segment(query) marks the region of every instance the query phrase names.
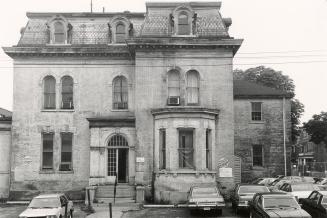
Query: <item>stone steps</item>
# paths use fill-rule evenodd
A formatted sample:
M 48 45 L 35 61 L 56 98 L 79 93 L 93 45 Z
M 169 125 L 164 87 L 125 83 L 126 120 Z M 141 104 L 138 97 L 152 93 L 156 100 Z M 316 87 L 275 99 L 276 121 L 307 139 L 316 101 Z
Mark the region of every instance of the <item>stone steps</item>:
M 116 199 L 121 198 L 125 198 L 125 199 L 129 198 L 131 199 L 135 199 L 135 194 L 136 194 L 135 190 L 135 186 L 133 186 L 125 184 L 118 184 L 116 188 Z M 106 198 L 110 199 L 114 197 L 114 185 L 104 185 L 102 186 L 98 186 L 95 195 L 96 199 L 106 199 Z

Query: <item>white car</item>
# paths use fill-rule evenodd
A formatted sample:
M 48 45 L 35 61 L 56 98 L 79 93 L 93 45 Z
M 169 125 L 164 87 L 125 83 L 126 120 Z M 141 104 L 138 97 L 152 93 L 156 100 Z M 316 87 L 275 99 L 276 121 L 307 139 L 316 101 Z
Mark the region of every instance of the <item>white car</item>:
M 33 198 L 26 210 L 22 212 L 19 216 L 19 218 L 30 218 L 34 217 L 43 218 L 72 218 L 74 209 L 73 206 L 73 202 L 68 200 L 68 198 L 63 194 L 44 194 Z
M 280 191 L 288 193 L 292 195 L 299 201 L 299 199 L 304 198 L 308 198 L 308 197 L 314 190 L 318 191 L 321 190 L 319 186 L 320 185 L 309 183 L 294 183 L 296 184 L 289 183 L 285 183 L 280 187 Z

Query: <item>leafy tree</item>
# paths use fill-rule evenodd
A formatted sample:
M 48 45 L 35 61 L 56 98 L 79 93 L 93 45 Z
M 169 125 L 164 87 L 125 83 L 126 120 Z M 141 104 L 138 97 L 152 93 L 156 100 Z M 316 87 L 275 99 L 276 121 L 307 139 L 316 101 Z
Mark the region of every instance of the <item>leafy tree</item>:
M 276 89 L 282 90 L 288 92 L 292 96 L 291 103 L 291 117 L 292 131 L 291 129 L 292 135 L 292 140 L 293 142 L 300 133 L 299 128 L 300 122 L 300 118 L 304 111 L 304 105 L 298 100 L 294 98 L 295 94 L 294 89 L 295 91 L 295 86 L 293 80 L 289 77 L 287 75 L 283 75 L 281 71 L 277 71 L 271 68 L 267 68 L 263 66 L 259 66 L 254 68 L 250 68 L 244 71 L 239 69 L 234 70 L 234 79 L 244 80 L 257 83 L 263 85 Z
M 324 142 L 327 147 L 327 112 L 321 112 L 321 113 L 317 115 L 313 115 L 312 119 L 305 123 L 304 124 L 303 126 L 306 131 L 310 136 L 310 141 L 314 142 L 316 144 L 320 144 L 318 143 Z

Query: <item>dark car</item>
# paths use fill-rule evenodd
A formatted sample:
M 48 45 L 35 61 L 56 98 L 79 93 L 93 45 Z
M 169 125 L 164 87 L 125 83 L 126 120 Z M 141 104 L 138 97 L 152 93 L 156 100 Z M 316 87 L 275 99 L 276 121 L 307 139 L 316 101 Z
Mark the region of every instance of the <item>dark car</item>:
M 231 196 L 232 207 L 236 212 L 237 213 L 239 209 L 244 209 L 244 210 L 248 209 L 249 205 L 249 201 L 251 201 L 254 195 L 254 194 L 258 193 L 269 192 L 269 191 L 268 187 L 262 185 L 248 184 L 237 184 Z
M 267 193 L 259 193 L 254 195 L 253 199 L 250 204 L 250 218 L 276 218 L 274 217 L 283 218 L 312 218 L 309 214 L 301 208 L 297 202 L 294 197 L 284 193 L 274 192 Z
M 301 198 L 302 208 L 305 210 L 313 217 L 316 218 L 327 218 L 327 191 L 313 191 L 309 196 L 308 198 L 302 199 Z

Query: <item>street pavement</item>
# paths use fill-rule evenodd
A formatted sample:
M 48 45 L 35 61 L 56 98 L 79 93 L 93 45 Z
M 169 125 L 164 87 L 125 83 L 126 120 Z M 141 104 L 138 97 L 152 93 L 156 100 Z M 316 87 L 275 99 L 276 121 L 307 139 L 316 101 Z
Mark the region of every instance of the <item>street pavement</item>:
M 234 211 L 230 208 L 227 208 L 223 209 L 223 213 L 219 216 L 215 214 L 212 212 L 208 212 L 204 213 L 203 211 L 200 211 L 195 214 L 190 214 L 189 210 L 186 208 L 146 208 L 146 209 L 135 211 L 129 211 L 124 213 L 122 217 L 123 218 L 198 218 L 202 217 L 211 218 L 215 217 L 215 218 L 219 217 L 230 218 L 242 218 L 249 217 L 249 214 L 246 212 L 240 212 L 240 214 L 236 215 Z
M 0 218 L 17 218 L 21 212 L 22 212 L 26 209 L 27 205 L 12 205 L 0 204 Z M 86 213 L 81 210 L 81 206 L 84 206 L 81 204 L 74 204 L 74 211 L 73 218 L 84 218 L 88 215 Z

